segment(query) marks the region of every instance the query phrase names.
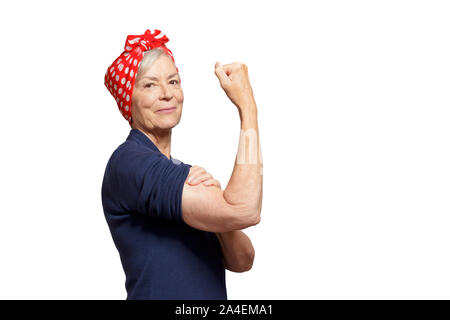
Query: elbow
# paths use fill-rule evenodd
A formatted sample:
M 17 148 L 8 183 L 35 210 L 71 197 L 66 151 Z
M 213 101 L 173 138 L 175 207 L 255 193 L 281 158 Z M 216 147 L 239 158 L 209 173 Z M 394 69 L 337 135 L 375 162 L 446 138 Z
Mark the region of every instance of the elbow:
M 261 220 L 262 196 L 260 195 L 257 199 L 253 195 L 245 198 L 241 197 L 233 197 L 235 201 L 231 201 L 227 195 L 226 190 L 223 193 L 223 198 L 229 213 L 228 215 L 234 220 L 234 225 L 233 230 L 241 230 L 259 224 Z
M 252 263 L 251 265 L 237 268 L 233 270 L 230 270 L 236 273 L 242 273 L 250 271 L 252 267 Z
M 250 271 L 251 270 L 253 265 L 253 260 L 249 265 L 246 266 L 242 269 L 241 273 Z
M 249 227 L 254 226 L 260 223 L 261 219 L 260 208 L 251 208 L 246 205 L 230 205 L 230 209 L 227 215 L 230 219 L 229 227 L 225 228 L 228 230 L 219 231 L 222 232 L 246 229 Z
M 252 268 L 254 259 L 253 257 L 249 259 L 241 259 L 237 265 L 236 263 L 233 265 L 228 266 L 225 268 L 235 273 L 242 273 L 250 271 Z
M 249 216 L 247 223 L 247 227 L 255 226 L 259 224 L 261 220 L 261 214 L 259 209 L 250 211 L 251 213 L 247 216 Z
M 251 224 L 248 226 L 255 226 L 260 223 L 261 219 L 261 208 L 257 208 L 259 209 L 254 210 L 249 222 Z
M 258 203 L 257 207 L 253 209 L 252 226 L 254 226 L 260 223 L 261 219 L 262 201 L 262 197 L 261 197 L 258 202 Z
M 242 219 L 241 226 L 237 229 L 240 230 L 245 229 L 249 227 L 255 226 L 260 223 L 261 217 L 259 211 L 257 211 L 251 210 L 253 211 L 248 211 L 244 214 L 241 216 L 246 217 Z
M 253 226 L 259 224 L 261 220 L 261 215 L 260 211 L 258 211 L 255 218 L 254 217 Z
M 254 260 L 254 253 L 252 256 L 247 259 L 246 259 L 241 262 L 243 262 L 238 268 L 237 267 L 235 272 L 242 273 L 250 271 L 252 269 Z
M 242 273 L 250 271 L 252 267 L 252 265 L 249 266 L 239 267 L 232 268 L 228 268 L 229 271 L 236 273 Z

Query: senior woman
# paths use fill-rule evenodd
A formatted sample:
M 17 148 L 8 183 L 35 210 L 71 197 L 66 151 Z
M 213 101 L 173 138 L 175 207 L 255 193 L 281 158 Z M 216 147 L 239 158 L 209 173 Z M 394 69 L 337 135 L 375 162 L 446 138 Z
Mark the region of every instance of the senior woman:
M 105 84 L 117 102 L 120 111 L 131 127 L 128 137 L 112 154 L 106 166 L 101 193 L 104 213 L 115 245 L 118 250 L 126 278 L 127 299 L 227 299 L 225 268 L 236 273 L 251 270 L 255 254 L 251 241 L 241 230 L 259 223 L 262 200 L 262 163 L 257 120 L 257 108 L 249 81 L 247 67 L 237 62 L 226 65 L 216 63 L 215 72 L 222 88 L 238 110 L 241 121 L 241 131 L 236 159 L 231 177 L 225 189 L 202 167 L 189 165 L 171 156 L 171 143 L 172 129 L 180 122 L 184 99 L 180 75 L 171 51 L 166 46 L 168 39 L 161 30 L 147 30 L 143 35 L 128 35 L 125 45 L 125 50 L 110 66 L 105 75 Z

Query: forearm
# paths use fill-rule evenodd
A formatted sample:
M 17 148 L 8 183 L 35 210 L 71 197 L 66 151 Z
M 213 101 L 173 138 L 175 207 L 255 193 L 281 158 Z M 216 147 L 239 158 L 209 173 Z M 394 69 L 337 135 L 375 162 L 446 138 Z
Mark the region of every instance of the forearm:
M 241 272 L 248 271 L 252 267 L 254 259 L 255 253 L 253 246 L 248 236 L 242 231 L 238 230 L 239 231 L 221 232 L 215 232 L 218 238 L 221 246 L 224 260 L 225 267 L 231 271 L 237 272 Z
M 259 216 L 260 215 L 262 199 L 262 157 L 260 143 L 256 104 L 252 98 L 247 107 L 240 109 L 239 113 L 241 121 L 241 126 L 238 151 L 236 157 L 233 171 L 230 179 L 225 189 L 223 194 L 226 201 L 231 204 L 247 208 Z

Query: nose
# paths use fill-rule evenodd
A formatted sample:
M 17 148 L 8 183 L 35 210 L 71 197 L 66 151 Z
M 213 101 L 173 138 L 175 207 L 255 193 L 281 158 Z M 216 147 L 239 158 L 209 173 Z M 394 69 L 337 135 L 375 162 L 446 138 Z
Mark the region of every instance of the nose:
M 171 90 L 168 85 L 165 84 L 161 86 L 161 99 L 166 99 L 170 100 L 172 98 L 173 94 Z

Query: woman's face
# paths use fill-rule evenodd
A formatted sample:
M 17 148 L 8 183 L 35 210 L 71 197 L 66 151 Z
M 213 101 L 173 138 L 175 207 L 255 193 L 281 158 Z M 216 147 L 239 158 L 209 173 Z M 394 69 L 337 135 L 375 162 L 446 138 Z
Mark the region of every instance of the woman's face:
M 168 55 L 162 53 L 153 63 L 150 68 L 137 79 L 134 86 L 132 97 L 132 127 L 143 127 L 147 129 L 155 131 L 167 129 L 171 129 L 179 123 L 181 117 L 184 97 L 180 84 L 180 77 L 177 71 L 174 63 Z M 174 109 L 165 111 L 160 110 L 174 106 Z

